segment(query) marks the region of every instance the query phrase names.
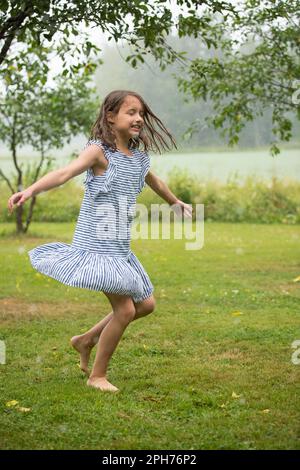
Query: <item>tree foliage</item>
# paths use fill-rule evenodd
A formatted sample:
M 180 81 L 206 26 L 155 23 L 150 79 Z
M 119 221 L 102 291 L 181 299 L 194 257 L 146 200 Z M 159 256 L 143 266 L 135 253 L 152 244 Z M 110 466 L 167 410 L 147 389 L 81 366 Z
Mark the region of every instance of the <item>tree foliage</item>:
M 292 130 L 291 114 L 299 117 L 300 88 L 299 39 L 300 0 L 238 0 L 234 2 L 207 0 L 176 0 L 178 17 L 174 17 L 169 4 L 164 0 L 154 0 L 150 3 L 142 0 L 118 1 L 79 0 L 35 1 L 0 0 L 0 72 L 6 81 L 10 80 L 11 67 L 25 70 L 27 75 L 31 73 L 26 57 L 30 55 L 33 68 L 39 63 L 42 70 L 41 76 L 36 75 L 36 80 L 43 80 L 49 67 L 46 50 L 51 48 L 55 55 L 60 58 L 63 76 L 70 76 L 92 67 L 99 49 L 90 39 L 86 26 L 92 27 L 106 33 L 108 40 L 127 41 L 132 50 L 125 59 L 135 68 L 144 61 L 147 54 L 151 54 L 161 69 L 176 61 L 184 67 L 178 78 L 178 88 L 195 100 L 204 99 L 214 103 L 214 112 L 207 117 L 207 123 L 229 136 L 229 143 L 233 145 L 239 141 L 239 135 L 245 124 L 271 108 L 273 137 L 270 149 L 274 155 L 279 152 L 278 142 L 290 140 Z M 178 51 L 171 47 L 166 38 L 175 29 L 179 37 L 188 36 L 199 42 L 199 57 L 190 59 L 184 51 Z M 191 124 L 190 133 L 197 132 L 197 122 Z M 210 51 L 209 57 L 200 54 L 203 47 Z
M 0 179 L 4 180 L 13 194 L 32 184 L 51 169 L 52 159 L 49 153 L 54 148 L 60 148 L 74 136 L 80 133 L 87 133 L 91 124 L 98 105 L 98 99 L 95 99 L 95 90 L 90 85 L 92 71 L 87 71 L 76 77 L 57 76 L 49 86 L 47 75 L 40 81 L 36 77 L 42 75 L 39 66 L 34 67 L 28 62 L 28 71 L 30 68 L 31 80 L 24 76 L 24 71 L 12 66 L 7 77 L 6 87 L 0 92 L 0 140 L 6 143 L 11 153 L 15 171 L 15 175 L 7 175 L 0 167 Z M 16 207 L 16 218 L 17 232 L 26 232 L 31 221 L 36 197 L 32 197 L 27 211 L 23 206 Z M 39 160 L 24 164 L 18 161 L 18 152 L 20 147 L 30 144 L 39 155 Z M 30 61 L 30 57 L 24 57 L 24 60 Z
M 3 69 L 17 53 L 21 52 L 19 46 L 23 46 L 25 51 L 31 48 L 53 46 L 59 42 L 58 52 L 63 61 L 67 55 L 76 59 L 77 63 L 92 52 L 100 49 L 89 39 L 88 33 L 84 28 L 88 26 L 106 33 L 109 41 L 113 39 L 117 42 L 125 39 L 133 48 L 133 53 L 126 58 L 135 67 L 139 62 L 143 62 L 143 56 L 151 53 L 162 68 L 180 58 L 180 54 L 170 47 L 165 39 L 174 26 L 183 34 L 193 33 L 196 29 L 201 28 L 203 36 L 209 41 L 210 31 L 209 25 L 205 21 L 201 22 L 197 19 L 197 8 L 205 9 L 212 14 L 219 12 L 226 14 L 235 10 L 229 1 L 199 0 L 180 0 L 176 2 L 181 13 L 179 21 L 174 20 L 170 6 L 163 0 L 153 0 L 151 3 L 143 0 L 104 0 L 100 2 L 96 0 L 59 0 L 55 1 L 37 0 L 33 2 L 29 0 L 0 0 L 0 63 Z M 64 61 L 64 71 L 69 69 L 68 63 Z M 187 14 L 182 13 L 187 10 Z M 129 19 L 132 24 L 131 29 Z
M 214 104 L 214 113 L 207 117 L 207 122 L 217 128 L 223 128 L 222 135 L 229 135 L 229 143 L 233 145 L 239 141 L 239 134 L 247 121 L 252 121 L 256 115 L 262 115 L 267 108 L 272 108 L 272 129 L 274 137 L 271 143 L 271 151 L 273 155 L 279 152 L 278 141 L 289 141 L 292 133 L 291 115 L 296 115 L 300 120 L 300 26 L 300 0 L 292 0 L 288 2 L 277 0 L 247 0 L 236 4 L 236 14 L 225 25 L 222 17 L 211 19 L 215 29 L 221 33 L 219 42 L 212 44 L 213 50 L 210 57 L 201 57 L 191 60 L 185 73 L 188 77 L 178 76 L 179 88 L 195 99 L 210 99 Z M 197 125 L 192 124 L 190 132 L 197 132 Z

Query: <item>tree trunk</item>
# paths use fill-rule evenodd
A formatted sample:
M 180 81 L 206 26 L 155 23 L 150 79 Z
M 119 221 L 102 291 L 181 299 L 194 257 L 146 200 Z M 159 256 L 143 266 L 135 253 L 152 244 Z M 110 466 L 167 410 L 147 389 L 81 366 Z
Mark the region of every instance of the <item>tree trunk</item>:
M 33 196 L 31 199 L 29 209 L 29 211 L 26 222 L 24 229 L 24 233 L 26 233 L 31 222 L 33 213 L 34 206 L 36 202 L 36 196 Z
M 17 171 L 18 176 L 17 179 L 17 190 L 18 192 L 23 190 L 23 184 L 22 186 L 23 176 L 22 171 L 18 164 L 17 159 L 17 141 L 16 137 L 17 117 L 17 113 L 15 113 L 13 117 L 12 134 L 11 147 L 14 164 Z M 22 233 L 24 232 L 23 227 L 22 217 L 23 215 L 23 207 L 21 206 L 17 206 L 16 209 L 16 228 L 17 234 Z
M 17 206 L 16 209 L 16 224 L 17 234 L 24 233 L 22 218 L 23 214 L 23 206 Z

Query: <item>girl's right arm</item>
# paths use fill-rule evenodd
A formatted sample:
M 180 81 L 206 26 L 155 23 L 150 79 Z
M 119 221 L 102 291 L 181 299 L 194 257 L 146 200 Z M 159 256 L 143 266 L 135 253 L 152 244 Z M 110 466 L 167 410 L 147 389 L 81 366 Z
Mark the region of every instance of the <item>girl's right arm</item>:
M 97 163 L 104 169 L 106 169 L 108 163 L 101 148 L 97 145 L 91 144 L 81 152 L 77 159 L 74 160 L 65 167 L 49 172 L 30 186 L 24 190 L 13 194 L 8 201 L 8 209 L 10 213 L 12 213 L 15 205 L 19 206 L 25 203 L 26 200 L 40 193 L 61 185 L 68 181 L 70 179 L 82 173 L 92 166 Z

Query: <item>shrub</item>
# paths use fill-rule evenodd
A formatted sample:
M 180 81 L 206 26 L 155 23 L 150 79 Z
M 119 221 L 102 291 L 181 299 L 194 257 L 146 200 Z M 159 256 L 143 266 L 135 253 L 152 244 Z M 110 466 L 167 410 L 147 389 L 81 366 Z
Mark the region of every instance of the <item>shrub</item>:
M 167 183 L 173 193 L 180 199 L 194 207 L 198 203 L 204 204 L 204 216 L 206 221 L 240 222 L 300 224 L 300 183 L 292 180 L 280 180 L 274 177 L 272 180 L 264 181 L 252 176 L 247 178 L 243 184 L 239 184 L 236 177 L 228 179 L 225 184 L 212 180 L 205 181 L 176 168 L 168 175 Z M 79 186 L 77 181 L 71 180 L 62 186 L 38 195 L 32 221 L 45 222 L 72 222 L 77 220 L 84 191 L 83 185 Z M 146 185 L 144 191 L 137 197 L 137 202 L 145 205 L 150 213 L 151 204 L 162 204 L 166 202 Z M 0 185 L 0 194 L 2 203 L 0 214 L 0 221 L 11 222 L 13 218 L 8 215 L 7 204 L 10 193 L 3 181 Z M 28 209 L 28 204 L 24 204 L 24 211 Z M 195 219 L 195 210 L 192 215 Z

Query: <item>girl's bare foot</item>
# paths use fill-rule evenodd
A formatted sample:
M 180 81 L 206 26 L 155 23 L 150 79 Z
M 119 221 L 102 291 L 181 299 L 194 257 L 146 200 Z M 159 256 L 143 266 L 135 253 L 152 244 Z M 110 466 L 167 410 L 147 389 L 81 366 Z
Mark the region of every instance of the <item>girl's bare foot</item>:
M 88 344 L 84 338 L 82 337 L 85 335 L 79 335 L 72 337 L 70 341 L 75 350 L 79 352 L 80 356 L 80 367 L 83 372 L 88 376 L 90 374 L 88 369 L 88 365 L 91 351 L 94 345 Z
M 93 377 L 88 379 L 87 384 L 89 386 L 102 390 L 102 391 L 117 392 L 119 391 L 119 389 L 111 384 L 112 383 L 109 383 L 105 377 Z

